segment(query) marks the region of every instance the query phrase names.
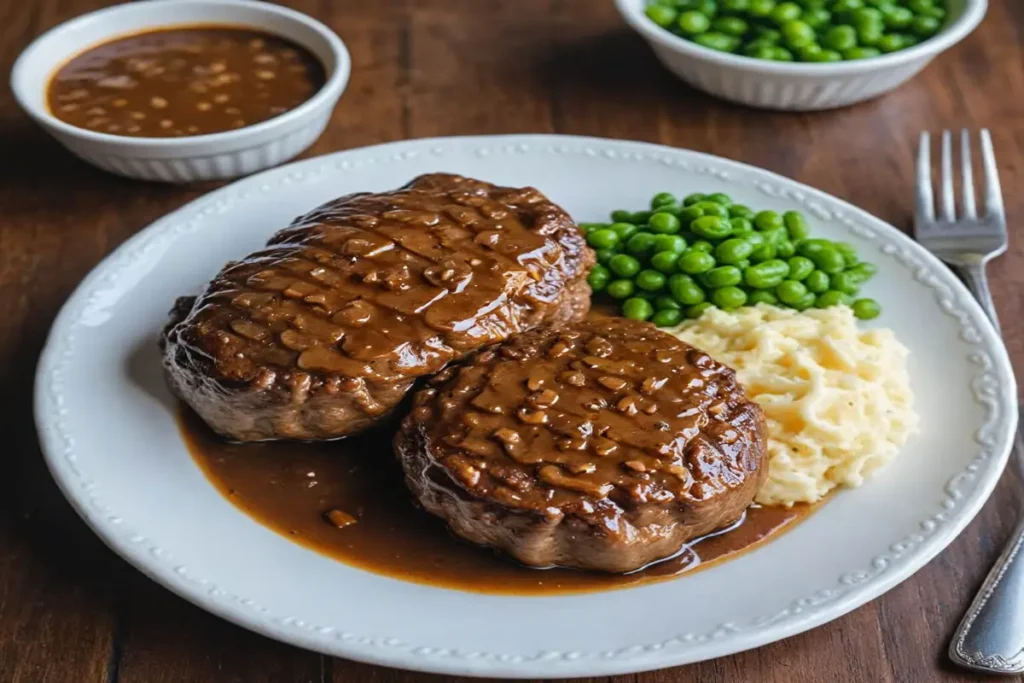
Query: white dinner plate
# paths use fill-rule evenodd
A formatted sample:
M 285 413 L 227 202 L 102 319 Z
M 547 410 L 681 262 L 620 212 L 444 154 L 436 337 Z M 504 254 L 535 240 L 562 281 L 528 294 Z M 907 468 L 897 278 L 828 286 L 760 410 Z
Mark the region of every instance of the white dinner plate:
M 101 263 L 71 296 L 54 325 L 38 369 L 35 410 L 44 453 L 53 475 L 77 511 L 109 546 L 155 580 L 203 608 L 249 629 L 311 650 L 389 666 L 453 674 L 529 677 L 597 676 L 656 669 L 726 655 L 790 636 L 840 616 L 887 591 L 921 567 L 952 541 L 982 506 L 1005 465 L 1016 420 L 1016 386 L 1004 346 L 967 291 L 944 266 L 896 229 L 841 200 L 771 173 L 720 158 L 651 144 L 562 136 L 499 136 L 417 140 L 359 149 L 302 161 L 240 181 L 198 199 L 138 233 Z M 176 296 L 196 292 L 225 262 L 255 250 L 294 217 L 324 201 L 352 191 L 395 189 L 421 172 L 453 171 L 502 184 L 537 186 L 581 221 L 604 220 L 612 208 L 641 208 L 655 192 L 723 191 L 755 207 L 804 210 L 818 235 L 849 241 L 880 269 L 866 290 L 885 307 L 875 324 L 890 327 L 911 350 L 910 373 L 922 427 L 888 469 L 859 489 L 841 492 L 792 531 L 744 555 L 692 576 L 630 589 L 578 595 L 530 597 L 491 596 L 414 584 L 356 569 L 292 543 L 237 510 L 210 485 L 183 446 L 174 417 L 174 404 L 163 382 L 156 340 Z

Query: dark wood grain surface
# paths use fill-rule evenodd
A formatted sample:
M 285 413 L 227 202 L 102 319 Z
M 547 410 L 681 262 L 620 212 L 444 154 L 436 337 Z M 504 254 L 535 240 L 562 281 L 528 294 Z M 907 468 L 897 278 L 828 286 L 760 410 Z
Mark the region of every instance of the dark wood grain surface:
M 897 226 L 908 226 L 912 204 L 912 151 L 919 129 L 990 127 L 993 133 L 1011 225 L 1011 250 L 989 268 L 1014 367 L 1024 369 L 1024 84 L 1024 1 L 993 0 L 987 17 L 975 33 L 898 91 L 875 101 L 832 112 L 809 114 L 765 113 L 719 102 L 683 85 L 661 69 L 644 45 L 621 24 L 609 0 L 297 0 L 290 4 L 330 24 L 348 44 L 353 60 L 352 80 L 328 130 L 308 156 L 385 141 L 435 135 L 552 132 L 644 140 L 719 154 L 774 170 L 851 201 Z M 0 683 L 216 683 L 226 682 L 437 683 L 454 679 L 396 671 L 324 657 L 270 641 L 210 616 L 147 580 L 104 547 L 72 512 L 43 466 L 31 415 L 32 378 L 38 354 L 57 309 L 82 277 L 118 244 L 157 218 L 208 190 L 134 182 L 101 173 L 70 156 L 29 122 L 5 91 L 0 96 L 0 422 Z M 978 680 L 950 667 L 945 656 L 949 636 L 1019 516 L 1024 482 L 1012 467 L 980 515 L 948 549 L 917 574 L 881 598 L 821 628 L 747 653 L 682 668 L 595 680 L 618 683 L 757 681 L 788 683 L 951 681 Z M 19 51 L 41 31 L 104 3 L 95 0 L 0 1 L 0 73 L 7 73 Z

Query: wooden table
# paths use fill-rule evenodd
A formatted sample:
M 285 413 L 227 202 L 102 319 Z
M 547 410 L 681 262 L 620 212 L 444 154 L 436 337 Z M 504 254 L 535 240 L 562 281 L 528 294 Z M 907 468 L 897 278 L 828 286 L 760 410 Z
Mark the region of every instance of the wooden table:
M 1015 367 L 1024 369 L 1024 201 L 1024 5 L 1020 0 L 995 0 L 979 30 L 898 91 L 878 100 L 838 111 L 803 115 L 765 113 L 719 102 L 683 85 L 661 69 L 640 39 L 625 29 L 608 0 L 345 0 L 295 0 L 294 6 L 330 24 L 353 52 L 353 77 L 328 130 L 308 154 L 314 155 L 386 141 L 428 136 L 524 132 L 555 132 L 644 140 L 704 151 L 763 166 L 849 200 L 899 227 L 909 225 L 912 206 L 912 152 L 919 129 L 992 128 L 1011 223 L 1011 251 L 989 269 Z M 333 659 L 279 644 L 208 615 L 146 579 L 104 547 L 72 512 L 43 466 L 31 417 L 33 367 L 53 316 L 80 279 L 115 246 L 152 221 L 209 189 L 139 183 L 104 174 L 72 158 L 28 121 L 5 91 L 0 98 L 0 367 L 4 414 L 0 424 L 0 683 L 199 683 L 228 682 L 438 683 L 453 679 L 392 670 Z M 973 680 L 949 666 L 945 653 L 950 634 L 1017 520 L 1023 480 L 1013 467 L 977 519 L 940 557 L 887 595 L 819 629 L 747 653 L 686 667 L 600 681 L 651 683 L 755 681 L 790 683 Z M 97 0 L 0 2 L 0 73 L 8 73 L 18 51 L 43 30 L 104 3 Z

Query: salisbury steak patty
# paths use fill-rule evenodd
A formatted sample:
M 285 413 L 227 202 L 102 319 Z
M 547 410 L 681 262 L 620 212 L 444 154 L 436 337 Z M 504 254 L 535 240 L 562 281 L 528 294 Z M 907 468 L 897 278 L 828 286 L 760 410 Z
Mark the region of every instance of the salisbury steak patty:
M 418 377 L 438 371 L 451 360 L 538 325 L 580 319 L 589 308 L 589 288 L 584 278 L 595 257 L 569 216 L 534 188 L 506 188 L 454 175 L 434 174 L 419 177 L 402 189 L 376 194 L 360 193 L 342 197 L 317 208 L 271 238 L 267 248 L 226 266 L 197 298 L 179 300 L 164 336 L 164 362 L 170 386 L 218 433 L 242 441 L 288 438 L 309 440 L 337 438 L 364 428 L 394 409 Z
M 414 410 L 405 419 L 394 443 L 413 494 L 427 510 L 445 519 L 456 534 L 476 543 L 503 550 L 529 566 L 556 565 L 623 573 L 676 553 L 687 541 L 734 523 L 750 503 L 766 473 L 764 419 L 760 407 L 747 400 L 732 371 L 706 354 L 647 324 L 624 319 L 606 319 L 532 331 L 444 370 L 416 395 Z

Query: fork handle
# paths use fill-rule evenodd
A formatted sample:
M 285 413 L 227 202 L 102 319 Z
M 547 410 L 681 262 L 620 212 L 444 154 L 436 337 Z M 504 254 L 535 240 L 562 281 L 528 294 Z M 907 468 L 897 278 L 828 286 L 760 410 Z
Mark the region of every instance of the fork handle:
M 997 332 L 1000 332 L 1000 325 L 987 280 L 984 262 L 962 265 L 956 268 L 970 290 L 991 321 Z

